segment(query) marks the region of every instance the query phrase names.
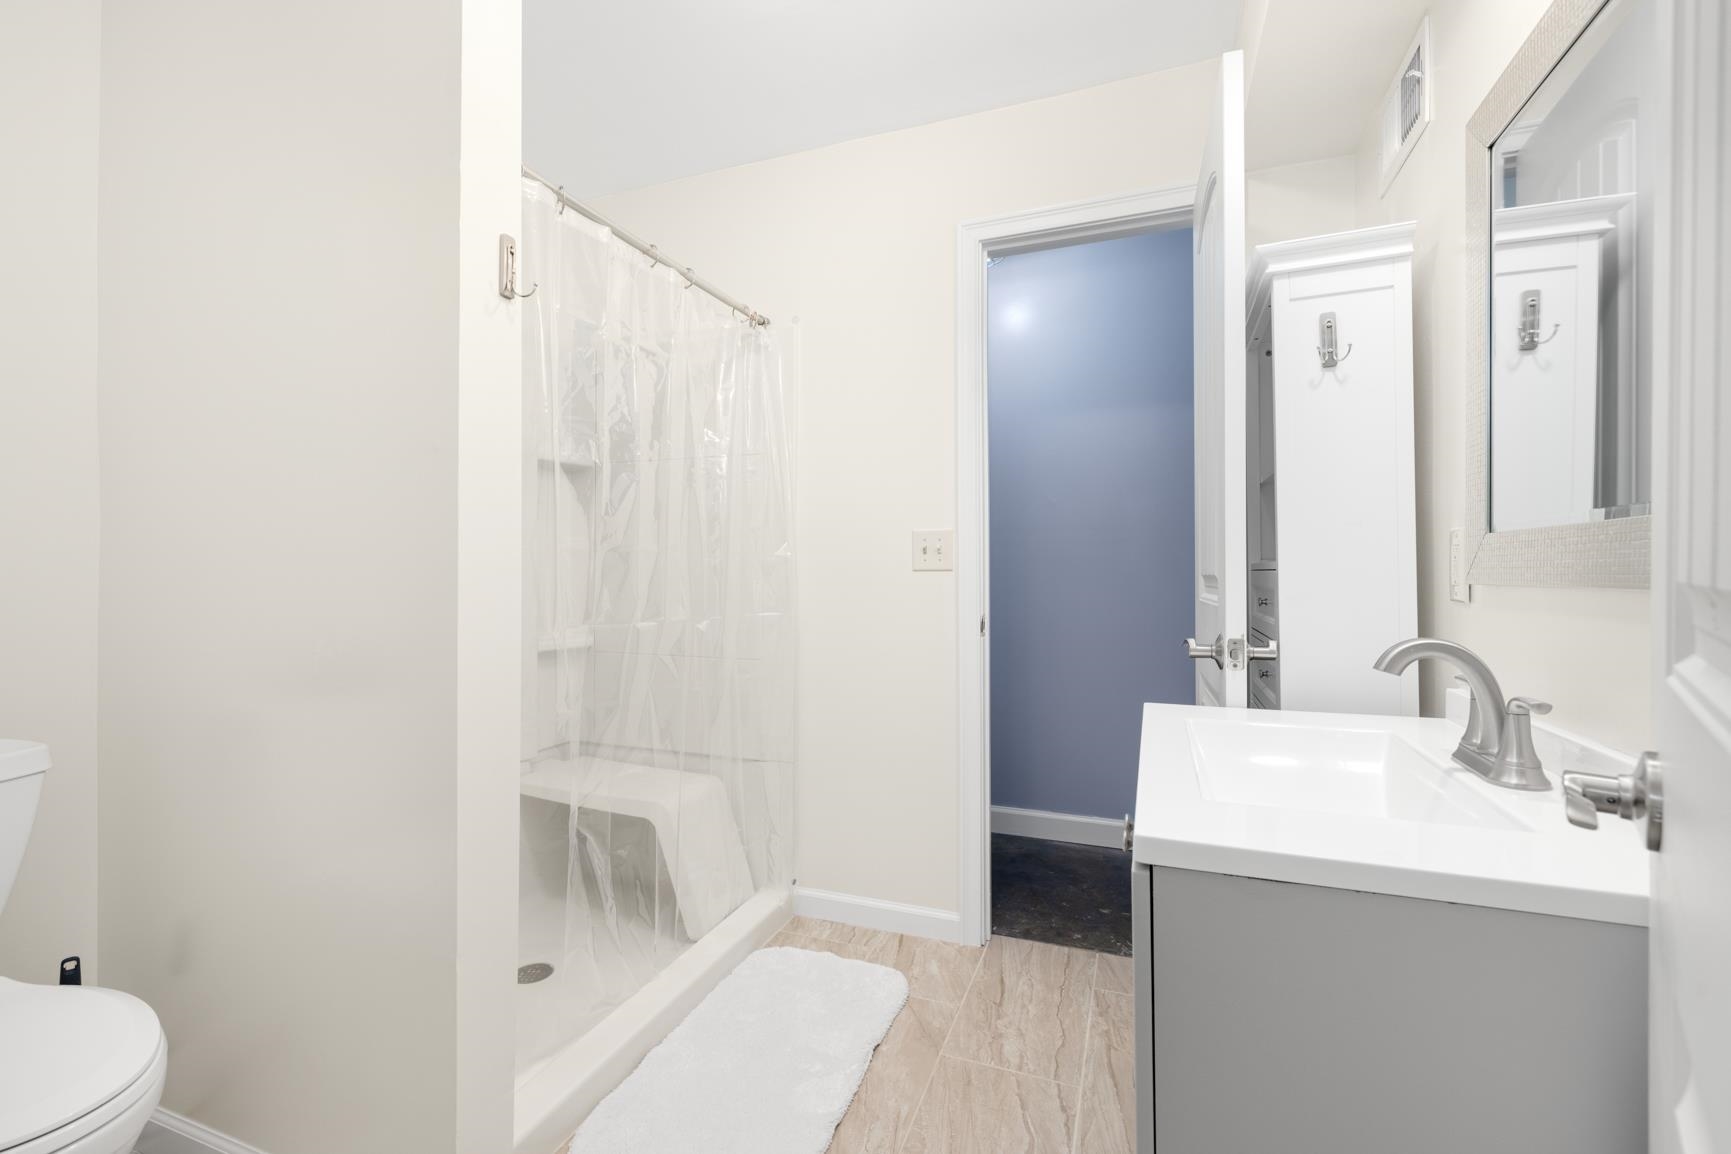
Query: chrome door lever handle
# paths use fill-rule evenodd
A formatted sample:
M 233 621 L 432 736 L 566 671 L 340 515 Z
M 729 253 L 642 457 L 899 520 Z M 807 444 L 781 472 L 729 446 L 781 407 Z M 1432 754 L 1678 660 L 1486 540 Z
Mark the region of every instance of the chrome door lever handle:
M 1565 772 L 1562 778 L 1566 816 L 1571 823 L 1584 828 L 1597 829 L 1599 813 L 1612 813 L 1622 818 L 1644 824 L 1647 849 L 1657 852 L 1661 848 L 1663 832 L 1663 803 L 1662 762 L 1657 753 L 1647 750 L 1642 755 L 1633 773 L 1616 777 L 1576 772 Z
M 1212 645 L 1202 645 L 1194 637 L 1185 639 L 1186 654 L 1193 660 L 1207 659 L 1213 660 L 1219 669 L 1237 671 L 1245 668 L 1246 654 L 1245 640 L 1239 637 L 1227 638 L 1222 634 L 1217 636 Z
M 1212 659 L 1219 668 L 1224 669 L 1226 662 L 1226 645 L 1224 635 L 1219 635 L 1211 646 L 1202 644 L 1192 637 L 1185 640 L 1187 655 L 1191 660 Z
M 1565 772 L 1562 776 L 1566 816 L 1570 823 L 1586 829 L 1597 829 L 1599 812 L 1618 812 L 1621 794 L 1618 778 L 1578 772 Z
M 1245 651 L 1246 660 L 1277 660 L 1279 655 L 1278 642 L 1271 639 L 1266 645 L 1248 645 Z

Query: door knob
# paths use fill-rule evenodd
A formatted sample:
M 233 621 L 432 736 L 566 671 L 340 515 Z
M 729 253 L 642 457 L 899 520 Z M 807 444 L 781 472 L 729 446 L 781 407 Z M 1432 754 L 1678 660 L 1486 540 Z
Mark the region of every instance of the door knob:
M 1599 813 L 1613 813 L 1624 819 L 1644 823 L 1647 849 L 1657 852 L 1661 849 L 1663 830 L 1663 764 L 1657 752 L 1647 751 L 1642 754 L 1632 774 L 1614 776 L 1569 772 L 1562 774 L 1566 816 L 1571 823 L 1584 828 L 1597 829 Z

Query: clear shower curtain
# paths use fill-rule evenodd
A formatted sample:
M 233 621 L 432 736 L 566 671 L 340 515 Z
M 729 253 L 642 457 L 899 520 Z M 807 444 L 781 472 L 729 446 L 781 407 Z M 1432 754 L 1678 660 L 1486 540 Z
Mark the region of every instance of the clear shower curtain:
M 526 964 L 553 967 L 519 1002 L 519 1069 L 582 1033 L 756 893 L 792 884 L 795 630 L 790 474 L 781 362 L 774 337 L 560 203 L 543 184 L 525 179 L 522 276 L 537 286 L 525 303 L 525 597 L 522 948 Z

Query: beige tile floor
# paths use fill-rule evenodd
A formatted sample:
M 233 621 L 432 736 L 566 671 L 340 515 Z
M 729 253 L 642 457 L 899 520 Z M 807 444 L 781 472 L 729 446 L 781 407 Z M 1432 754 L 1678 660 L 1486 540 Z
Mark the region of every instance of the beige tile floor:
M 817 950 L 892 966 L 909 978 L 910 999 L 879 1046 L 853 1103 L 832 1137 L 830 1154 L 1128 1154 L 1134 1144 L 1131 959 L 998 936 L 986 947 L 969 947 L 797 917 L 767 944 Z
M 825 951 L 896 967 L 909 979 L 910 999 L 879 1047 L 854 1102 L 832 1140 L 831 1154 L 1112 1154 L 1132 1150 L 1134 1133 L 1131 972 L 1129 960 L 1048 944 L 997 937 L 983 950 L 797 917 L 768 944 Z

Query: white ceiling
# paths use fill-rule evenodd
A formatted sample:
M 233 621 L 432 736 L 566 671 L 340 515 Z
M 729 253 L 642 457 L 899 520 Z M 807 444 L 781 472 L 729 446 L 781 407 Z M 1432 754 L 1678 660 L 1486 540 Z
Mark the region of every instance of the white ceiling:
M 1250 170 L 1356 153 L 1431 0 L 1305 0 L 1301 3 L 1269 0 L 1257 44 L 1246 100 L 1246 165 Z
M 524 0 L 524 154 L 526 163 L 580 195 L 604 194 L 1083 88 L 1209 58 L 1233 46 L 1238 31 L 1240 0 L 730 0 Z

